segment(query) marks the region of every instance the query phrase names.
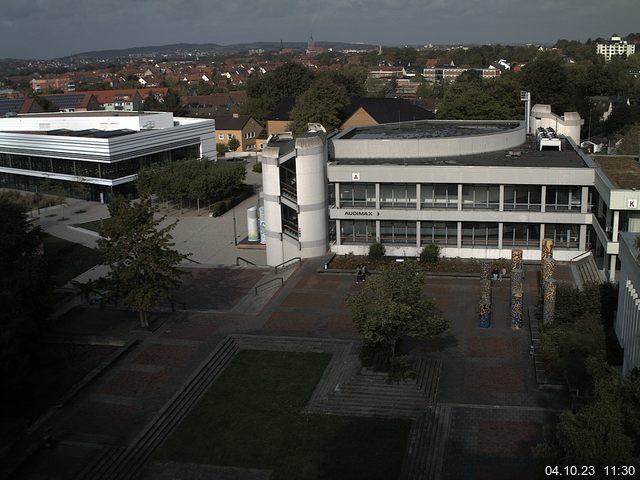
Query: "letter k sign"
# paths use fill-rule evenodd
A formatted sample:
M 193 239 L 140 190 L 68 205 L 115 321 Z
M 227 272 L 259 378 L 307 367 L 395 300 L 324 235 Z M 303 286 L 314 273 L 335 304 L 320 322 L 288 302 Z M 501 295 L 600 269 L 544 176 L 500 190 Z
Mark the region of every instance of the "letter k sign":
M 637 209 L 637 207 L 638 201 L 635 199 L 627 199 L 627 208 L 630 209 Z

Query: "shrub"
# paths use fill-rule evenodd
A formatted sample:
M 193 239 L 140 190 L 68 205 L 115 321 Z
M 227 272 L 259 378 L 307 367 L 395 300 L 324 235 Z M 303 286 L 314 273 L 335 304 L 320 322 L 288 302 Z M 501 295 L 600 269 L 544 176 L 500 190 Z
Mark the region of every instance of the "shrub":
M 440 258 L 441 249 L 438 245 L 434 244 L 426 244 L 423 248 L 420 254 L 420 261 L 428 263 L 437 263 Z
M 260 173 L 262 172 L 262 164 L 261 162 L 257 162 L 257 163 L 253 165 L 252 170 L 253 172 Z
M 371 244 L 369 248 L 369 252 L 368 257 L 370 261 L 374 261 L 381 260 L 385 256 L 386 252 L 386 248 L 380 242 L 376 242 Z

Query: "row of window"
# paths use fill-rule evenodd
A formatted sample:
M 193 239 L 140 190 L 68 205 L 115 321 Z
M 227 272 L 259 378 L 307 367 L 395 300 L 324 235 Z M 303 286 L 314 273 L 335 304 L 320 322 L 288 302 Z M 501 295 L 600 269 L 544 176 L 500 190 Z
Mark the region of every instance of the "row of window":
M 500 210 L 500 186 L 472 184 L 462 186 L 462 196 L 459 200 L 458 184 L 420 184 L 420 208 L 457 209 L 460 202 L 463 209 L 479 209 Z M 533 185 L 504 185 L 504 210 L 541 211 L 542 201 L 542 187 Z M 417 184 L 396 183 L 392 184 L 381 183 L 379 186 L 380 208 L 417 208 Z M 582 186 L 546 186 L 545 211 L 580 211 L 582 202 Z M 341 208 L 358 207 L 376 208 L 376 183 L 339 183 L 339 203 Z M 329 190 L 331 204 L 335 205 L 335 186 L 331 183 Z M 589 212 L 592 208 L 594 201 L 591 189 L 588 200 Z
M 540 224 L 520 223 L 506 224 L 502 224 L 502 247 L 528 247 L 537 248 L 540 244 Z M 497 247 L 499 243 L 499 223 L 462 222 L 461 233 L 461 240 L 462 246 L 484 246 Z M 447 246 L 456 246 L 458 242 L 458 222 L 426 222 L 422 221 L 419 228 L 420 241 L 422 245 L 431 243 Z M 398 244 L 415 246 L 417 241 L 417 223 L 413 221 L 380 221 L 380 242 L 388 244 Z M 342 244 L 364 244 L 376 242 L 376 222 L 361 220 L 340 220 L 340 238 Z M 570 224 L 545 224 L 544 237 L 554 239 L 554 245 L 560 248 L 578 248 L 580 225 Z
M 64 174 L 90 178 L 115 179 L 135 174 L 144 166 L 190 158 L 197 158 L 199 154 L 199 146 L 195 145 L 158 153 L 110 163 L 105 163 L 44 157 L 28 156 L 0 153 L 0 166 L 4 167 L 43 172 Z

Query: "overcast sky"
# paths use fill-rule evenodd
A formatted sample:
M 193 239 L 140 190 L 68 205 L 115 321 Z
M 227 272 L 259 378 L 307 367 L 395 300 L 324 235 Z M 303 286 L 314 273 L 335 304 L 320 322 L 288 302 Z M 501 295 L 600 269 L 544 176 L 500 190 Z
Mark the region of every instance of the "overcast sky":
M 311 31 L 316 41 L 329 40 L 391 45 L 441 43 L 501 43 L 506 44 L 551 43 L 560 38 L 582 40 L 619 33 L 623 35 L 640 30 L 640 2 L 634 0 L 190 0 L 0 0 L 0 58 L 53 58 L 86 51 L 177 43 L 181 42 L 230 44 L 254 41 L 306 41 Z

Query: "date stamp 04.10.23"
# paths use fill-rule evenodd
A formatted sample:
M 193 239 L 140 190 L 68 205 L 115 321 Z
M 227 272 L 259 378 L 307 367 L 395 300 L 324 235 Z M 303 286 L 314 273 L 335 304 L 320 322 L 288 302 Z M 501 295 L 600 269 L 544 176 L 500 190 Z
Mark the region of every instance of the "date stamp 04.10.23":
M 559 477 L 572 478 L 581 476 L 599 478 L 640 478 L 640 471 L 634 465 L 607 465 L 603 466 L 581 465 L 548 465 L 544 467 L 544 473 L 546 477 Z M 638 477 L 635 475 L 638 471 Z

